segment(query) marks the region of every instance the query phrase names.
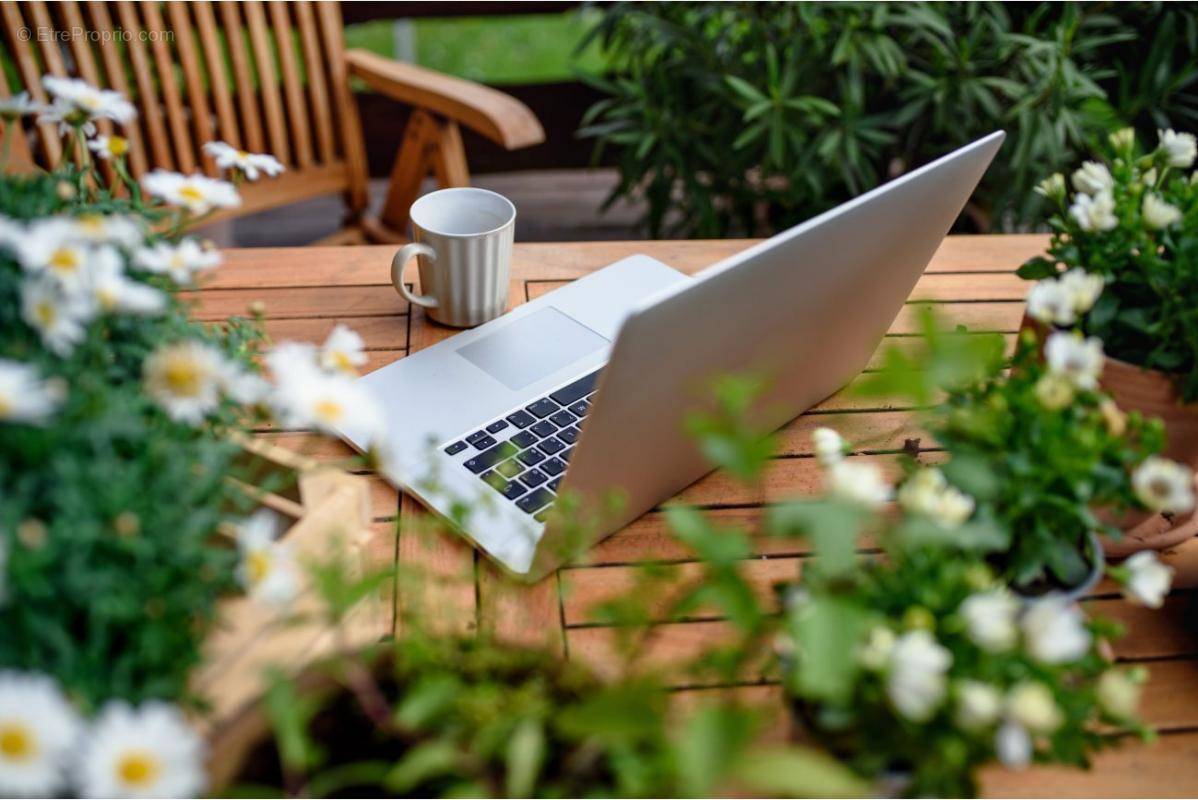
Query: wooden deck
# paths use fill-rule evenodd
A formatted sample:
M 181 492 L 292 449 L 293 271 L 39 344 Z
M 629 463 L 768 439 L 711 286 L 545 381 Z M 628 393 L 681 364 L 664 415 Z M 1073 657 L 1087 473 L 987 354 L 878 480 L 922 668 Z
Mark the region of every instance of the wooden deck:
M 513 587 L 459 537 L 417 535 L 424 513 L 414 501 L 372 476 L 375 536 L 370 549 L 376 559 L 420 566 L 447 579 L 434 600 L 438 616 L 462 631 L 486 626 L 518 641 L 546 643 L 566 658 L 585 660 L 601 672 L 613 664 L 613 631 L 590 620 L 588 608 L 629 584 L 635 564 L 658 560 L 679 562 L 682 573 L 692 569 L 685 553 L 666 536 L 661 513 L 651 512 L 535 586 Z M 1152 677 L 1144 701 L 1145 716 L 1162 734 L 1154 745 L 1132 745 L 1101 755 L 1092 771 L 1033 769 L 1021 772 L 992 769 L 985 774 L 984 792 L 996 796 L 1184 796 L 1198 794 L 1198 594 L 1192 582 L 1198 575 L 1198 554 L 1192 541 L 1169 557 L 1190 567 L 1161 612 L 1124 603 L 1110 583 L 1103 583 L 1085 603 L 1093 610 L 1126 623 L 1129 633 L 1115 647 L 1121 661 L 1148 664 Z M 212 320 L 243 311 L 252 300 L 265 302 L 268 332 L 274 337 L 319 342 L 336 323 L 344 322 L 364 335 L 373 369 L 453 335 L 453 331 L 435 325 L 398 298 L 387 281 L 391 247 L 233 250 L 198 296 L 198 314 Z M 1019 326 L 1026 286 L 1012 271 L 1046 244 L 1046 236 L 947 238 L 910 298 L 937 303 L 957 322 L 1012 337 Z M 820 481 L 809 434 L 821 424 L 836 427 L 852 442 L 867 443 L 872 454 L 860 456 L 893 471 L 902 442 L 918 431 L 911 410 L 897 405 L 870 405 L 838 393 L 786 427 L 781 448 L 766 474 L 766 503 L 816 491 Z M 510 298 L 517 305 L 627 255 L 642 252 L 691 273 L 749 245 L 744 241 L 701 242 L 595 242 L 516 245 Z M 716 473 L 687 488 L 681 496 L 723 522 L 752 524 L 761 511 L 761 497 L 750 495 L 736 482 Z M 723 622 L 713 616 L 660 624 L 650 659 L 668 670 L 672 662 L 727 633 Z M 764 592 L 772 582 L 795 575 L 807 553 L 795 546 L 761 539 L 748 568 Z M 780 691 L 769 672 L 752 672 L 733 687 L 680 686 L 679 698 L 711 690 L 743 692 L 779 708 Z M 269 430 L 259 434 L 323 458 L 347 455 L 344 445 L 292 431 Z M 915 317 L 909 304 L 891 327 L 890 337 L 913 333 Z

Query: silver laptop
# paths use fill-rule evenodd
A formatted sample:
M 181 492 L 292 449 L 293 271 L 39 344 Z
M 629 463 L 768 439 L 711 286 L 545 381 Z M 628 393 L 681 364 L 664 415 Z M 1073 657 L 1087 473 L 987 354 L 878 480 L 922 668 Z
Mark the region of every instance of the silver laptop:
M 755 374 L 768 385 L 756 422 L 772 431 L 842 387 L 864 367 L 1003 141 L 1004 133 L 996 132 L 725 260 L 691 278 L 648 256 L 631 256 L 525 304 L 495 320 L 391 364 L 360 379 L 387 410 L 394 459 L 386 477 L 440 514 L 508 571 L 530 581 L 654 507 L 712 470 L 684 423 L 694 411 L 710 407 L 712 381 L 722 374 Z M 351 427 L 342 432 L 353 445 L 363 444 Z

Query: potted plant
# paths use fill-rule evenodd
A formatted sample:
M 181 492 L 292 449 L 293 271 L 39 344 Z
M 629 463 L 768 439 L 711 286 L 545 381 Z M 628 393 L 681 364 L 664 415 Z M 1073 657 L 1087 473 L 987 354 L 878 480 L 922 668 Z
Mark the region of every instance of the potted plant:
M 1145 672 L 1116 666 L 1101 646 L 1119 627 L 1101 619 L 1086 619 L 1080 609 L 1058 593 L 1025 603 L 1010 592 L 983 555 L 1003 543 L 1001 529 L 975 517 L 975 501 L 948 482 L 934 466 L 915 473 L 898 492 L 901 513 L 889 516 L 877 513 L 889 492 L 876 467 L 840 457 L 844 447 L 832 431 L 820 433 L 830 493 L 822 498 L 790 502 L 775 510 L 776 528 L 808 537 L 816 556 L 804 566 L 801 582 L 780 588 L 784 603 L 781 644 L 785 681 L 802 741 L 820 742 L 862 775 L 909 796 L 963 796 L 975 794 L 977 769 L 994 761 L 1016 769 L 1033 762 L 1085 766 L 1093 753 L 1127 735 L 1150 736 L 1136 716 L 1136 703 Z M 854 550 L 865 533 L 882 555 L 860 555 Z
M 1028 296 L 1028 317 L 1046 327 L 1079 329 L 1085 336 L 1100 338 L 1108 354 L 1099 381 L 1121 408 L 1164 419 L 1166 435 L 1165 456 L 1198 469 L 1198 294 L 1198 188 L 1190 172 L 1198 147 L 1193 134 L 1163 130 L 1153 151 L 1141 155 L 1133 130 L 1125 129 L 1110 135 L 1108 149 L 1096 160 L 1087 161 L 1071 175 L 1072 194 L 1063 175 L 1056 174 L 1042 182 L 1037 189 L 1053 206 L 1048 254 L 1031 259 L 1018 270 L 1022 278 L 1037 281 Z M 1198 520 L 1176 517 L 1166 511 L 1165 518 L 1134 518 L 1123 523 L 1130 536 L 1109 549 L 1120 555 L 1144 547 L 1159 549 L 1176 544 L 1198 532 Z

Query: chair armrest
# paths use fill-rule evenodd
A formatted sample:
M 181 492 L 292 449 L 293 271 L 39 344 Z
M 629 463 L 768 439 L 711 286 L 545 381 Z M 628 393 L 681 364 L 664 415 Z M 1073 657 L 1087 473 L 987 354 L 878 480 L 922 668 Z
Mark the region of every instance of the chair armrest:
M 527 106 L 509 95 L 473 82 L 440 73 L 410 64 L 391 60 L 361 49 L 351 49 L 344 54 L 350 74 L 361 79 L 374 90 L 390 98 L 413 106 L 430 110 L 467 126 L 510 150 L 544 142 L 544 132 L 536 117 Z

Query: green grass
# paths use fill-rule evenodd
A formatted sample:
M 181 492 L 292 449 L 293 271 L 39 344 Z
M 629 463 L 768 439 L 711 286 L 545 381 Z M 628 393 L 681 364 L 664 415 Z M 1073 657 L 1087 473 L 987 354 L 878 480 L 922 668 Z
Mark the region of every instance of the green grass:
M 411 21 L 416 63 L 449 74 L 486 83 L 506 85 L 571 80 L 577 71 L 596 72 L 603 70 L 604 60 L 594 46 L 576 55 L 575 50 L 593 21 L 595 12 L 571 11 L 554 14 L 415 19 Z M 388 57 L 395 57 L 394 21 L 381 20 L 347 26 L 346 37 L 349 46 L 367 49 Z

